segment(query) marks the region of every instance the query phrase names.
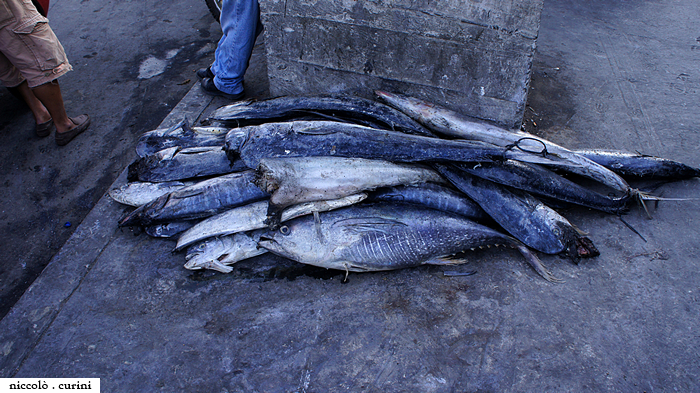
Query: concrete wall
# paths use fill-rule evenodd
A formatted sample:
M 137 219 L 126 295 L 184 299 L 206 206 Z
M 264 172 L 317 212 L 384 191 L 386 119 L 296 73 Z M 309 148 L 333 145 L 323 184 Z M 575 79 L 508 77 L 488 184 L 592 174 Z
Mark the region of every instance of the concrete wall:
M 471 1 L 449 0 L 333 0 L 260 0 L 266 46 L 271 95 L 330 93 L 350 93 L 371 98 L 375 89 L 386 89 L 419 97 L 450 107 L 465 114 L 512 126 L 520 125 L 522 118 L 542 7 L 542 0 L 493 0 Z

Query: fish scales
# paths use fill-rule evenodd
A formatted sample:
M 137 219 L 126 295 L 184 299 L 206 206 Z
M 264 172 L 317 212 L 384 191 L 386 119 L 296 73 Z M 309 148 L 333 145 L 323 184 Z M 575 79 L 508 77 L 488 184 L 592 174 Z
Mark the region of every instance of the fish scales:
M 353 266 L 360 268 L 365 265 L 367 270 L 376 265 L 394 269 L 416 266 L 416 261 L 433 262 L 439 256 L 445 256 L 444 250 L 450 250 L 449 255 L 466 249 L 465 244 L 472 245 L 477 245 L 493 244 L 504 240 L 500 235 L 493 239 L 482 239 L 475 242 L 473 238 L 466 237 L 464 233 L 464 227 L 449 229 L 439 226 L 433 226 L 430 232 L 418 232 L 408 227 L 399 229 L 392 233 L 380 232 L 371 232 L 362 238 L 359 243 L 346 249 L 340 256 L 347 256 L 349 260 L 353 255 L 357 255 L 356 250 L 365 250 L 365 254 L 361 260 L 354 260 Z M 371 263 L 361 264 L 362 260 L 371 261 Z

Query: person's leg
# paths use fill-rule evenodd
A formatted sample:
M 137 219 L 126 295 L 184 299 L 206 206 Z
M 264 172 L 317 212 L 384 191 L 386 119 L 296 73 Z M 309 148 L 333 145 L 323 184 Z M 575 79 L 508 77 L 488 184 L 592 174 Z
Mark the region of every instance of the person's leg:
M 70 142 L 75 137 L 86 130 L 90 124 L 90 119 L 88 115 L 81 115 L 74 118 L 68 117 L 63 102 L 62 96 L 58 82 L 54 81 L 31 88 L 34 94 L 44 105 L 52 116 L 54 122 L 57 130 L 55 137 L 56 142 L 59 146 L 63 146 Z
M 33 93 L 29 87 L 26 80 L 19 85 L 8 89 L 14 94 L 15 94 L 25 102 L 33 114 L 37 124 L 46 123 L 52 119 L 51 115 L 44 105 L 41 102 Z
M 217 47 L 215 54 L 215 60 L 212 65 L 211 70 L 215 76 L 213 80 L 218 89 L 228 94 L 239 94 L 243 92 L 243 77 L 247 68 L 258 31 L 259 15 L 258 0 L 223 0 L 220 23 L 223 31 L 223 35 Z
M 12 94 L 25 102 L 32 112 L 37 125 L 36 131 L 39 136 L 43 137 L 49 135 L 54 127 L 51 121 L 51 115 L 44 106 L 31 91 L 27 81 L 5 55 L 0 50 L 0 82 L 7 87 Z
M 61 92 L 60 87 L 57 80 L 40 85 L 36 87 L 32 88 L 32 92 L 50 113 L 58 132 L 61 133 L 71 130 L 77 126 L 68 116 L 65 109 Z
M 33 94 L 48 112 L 57 131 L 55 135 L 57 144 L 64 145 L 86 129 L 90 123 L 89 116 L 85 115 L 69 118 L 66 112 L 60 88 L 56 79 L 73 69 L 65 56 L 65 51 L 45 19 L 31 19 L 32 23 L 21 25 L 22 29 L 5 27 L 0 30 L 0 51 L 13 68 L 19 71 Z M 8 84 L 3 71 L 7 66 L 0 67 L 0 77 L 6 86 L 18 86 L 23 80 L 19 80 L 12 84 Z M 38 129 L 36 133 L 41 134 Z

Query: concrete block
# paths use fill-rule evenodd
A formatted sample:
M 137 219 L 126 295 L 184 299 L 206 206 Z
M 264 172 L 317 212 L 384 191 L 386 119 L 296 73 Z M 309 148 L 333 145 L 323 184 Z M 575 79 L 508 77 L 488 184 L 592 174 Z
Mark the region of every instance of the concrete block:
M 522 121 L 543 0 L 508 1 L 504 0 L 487 0 L 466 2 L 457 0 L 379 0 L 306 1 L 296 0 L 259 0 L 263 20 L 271 95 L 346 93 L 372 98 L 374 89 L 387 89 L 415 96 L 444 105 L 468 115 L 515 127 Z

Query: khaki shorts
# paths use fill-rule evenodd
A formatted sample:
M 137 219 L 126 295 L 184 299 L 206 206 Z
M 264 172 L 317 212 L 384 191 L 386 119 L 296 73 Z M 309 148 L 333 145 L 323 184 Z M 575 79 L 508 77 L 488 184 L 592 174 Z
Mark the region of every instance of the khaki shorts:
M 27 80 L 29 87 L 35 87 L 54 80 L 72 70 L 61 44 L 48 24 L 48 20 L 42 16 L 19 24 L 11 24 L 0 29 L 0 82 L 7 87 L 14 87 Z

